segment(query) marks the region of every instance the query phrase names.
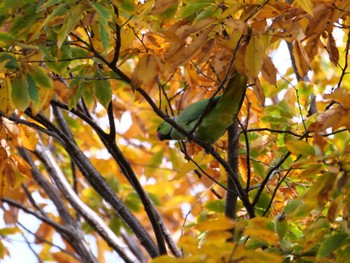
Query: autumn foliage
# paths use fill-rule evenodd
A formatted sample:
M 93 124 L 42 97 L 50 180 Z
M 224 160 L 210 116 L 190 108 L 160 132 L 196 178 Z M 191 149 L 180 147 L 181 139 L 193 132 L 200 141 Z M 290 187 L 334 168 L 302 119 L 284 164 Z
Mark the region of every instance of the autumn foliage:
M 71 0 L 17 1 L 5 0 L 0 2 L 0 191 L 3 227 L 0 231 L 0 258 L 12 258 L 12 238 L 23 234 L 30 252 L 42 261 L 71 262 L 109 262 L 109 255 L 127 262 L 346 262 L 350 257 L 350 80 L 349 76 L 350 20 L 350 1 L 308 0 L 280 1 L 266 0 L 188 1 L 169 0 L 145 1 L 121 0 L 75 1 Z M 211 146 L 188 133 L 186 141 L 159 141 L 156 135 L 158 125 L 194 102 L 220 94 L 234 70 L 249 78 L 244 102 L 237 119 L 220 140 Z M 27 217 L 38 222 L 36 227 L 29 229 Z

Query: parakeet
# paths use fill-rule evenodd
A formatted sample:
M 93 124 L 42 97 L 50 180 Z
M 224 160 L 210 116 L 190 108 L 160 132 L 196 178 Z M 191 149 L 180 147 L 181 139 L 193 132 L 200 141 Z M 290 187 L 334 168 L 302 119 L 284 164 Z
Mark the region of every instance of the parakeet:
M 233 118 L 236 116 L 240 109 L 243 101 L 246 89 L 247 80 L 246 76 L 235 73 L 230 80 L 229 80 L 225 90 L 222 95 L 215 96 L 210 108 L 200 124 L 194 132 L 195 136 L 202 140 L 211 144 L 215 143 L 225 132 L 228 127 L 233 123 Z M 205 99 L 194 103 L 185 108 L 180 114 L 180 115 L 172 117 L 176 123 L 187 131 L 191 131 L 195 126 L 198 120 L 209 103 L 209 99 Z M 157 130 L 157 135 L 160 140 L 185 140 L 187 136 L 185 136 L 173 127 L 168 122 L 164 121 L 160 125 Z

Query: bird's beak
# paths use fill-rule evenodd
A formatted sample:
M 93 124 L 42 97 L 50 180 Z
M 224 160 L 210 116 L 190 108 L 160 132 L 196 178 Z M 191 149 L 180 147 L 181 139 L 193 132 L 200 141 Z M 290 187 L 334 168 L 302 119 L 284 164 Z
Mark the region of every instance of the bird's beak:
M 162 134 L 158 131 L 157 134 L 158 139 L 161 141 L 165 140 L 164 139 Z

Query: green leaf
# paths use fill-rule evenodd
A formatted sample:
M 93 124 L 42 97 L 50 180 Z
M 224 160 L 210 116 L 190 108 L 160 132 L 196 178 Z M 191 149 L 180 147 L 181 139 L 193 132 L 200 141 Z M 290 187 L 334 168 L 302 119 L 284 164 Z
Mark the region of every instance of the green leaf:
M 0 45 L 3 46 L 7 44 L 9 44 L 13 43 L 16 39 L 14 36 L 8 33 L 4 32 L 0 32 Z
M 50 77 L 46 74 L 44 70 L 39 67 L 36 67 L 34 71 L 30 73 L 30 74 L 32 78 L 39 87 L 47 89 L 52 89 L 53 87 L 53 82 Z
M 64 22 L 57 35 L 57 46 L 59 49 L 63 46 L 62 45 L 66 39 L 67 35 L 73 30 L 74 30 L 76 26 L 80 19 L 81 15 L 83 12 L 84 8 L 83 4 L 80 3 L 75 6 L 69 10 L 65 17 L 65 18 Z
M 135 212 L 139 212 L 141 209 L 141 203 L 138 195 L 135 192 L 128 194 L 124 201 L 125 205 L 131 210 Z
M 284 213 L 285 211 L 286 215 L 288 215 L 292 214 L 297 208 L 298 207 L 302 205 L 304 203 L 300 200 L 298 199 L 294 199 L 290 201 L 289 201 L 284 209 Z
M 16 36 L 17 40 L 22 40 L 26 39 L 27 36 L 28 38 L 28 32 L 31 28 L 33 24 L 36 20 L 39 13 L 36 12 L 36 5 L 28 4 L 26 4 L 21 6 L 21 15 L 18 15 L 14 17 L 9 33 L 13 35 L 14 36 Z
M 29 96 L 32 102 L 38 108 L 40 105 L 40 96 L 39 92 L 38 87 L 35 82 L 32 78 L 31 75 L 27 74 L 27 80 L 28 86 Z
M 29 105 L 30 99 L 29 95 L 28 84 L 26 78 L 22 76 L 21 77 L 17 76 L 14 80 L 13 82 L 12 91 L 12 100 L 15 106 L 22 111 L 26 110 Z
M 348 234 L 343 233 L 339 233 L 329 237 L 322 242 L 318 252 L 317 255 L 317 259 L 320 260 L 325 257 L 329 256 L 333 252 L 341 247 L 345 240 L 346 241 L 347 239 L 347 243 L 349 242 L 349 238 Z
M 111 86 L 109 80 L 94 80 L 93 83 L 93 90 L 96 98 L 102 105 L 104 107 L 107 109 L 108 105 L 110 102 L 112 98 L 112 93 Z
M 0 53 L 0 71 L 4 67 L 8 69 L 14 70 L 18 69 L 19 65 L 16 58 L 15 57 L 10 55 L 6 53 Z M 1 35 L 0 38 L 1 40 Z
M 119 6 L 121 10 L 131 15 L 135 13 L 137 9 L 137 6 L 135 5 L 135 1 L 131 0 L 120 0 L 122 1 L 117 1 L 118 5 L 118 8 Z
M 207 7 L 210 7 L 213 3 L 213 1 L 192 1 L 194 2 L 189 2 L 185 4 L 187 5 L 183 5 L 182 10 L 180 10 L 179 14 L 181 18 L 187 18 L 195 14 L 203 9 Z
M 274 220 L 274 229 L 275 231 L 278 235 L 280 239 L 283 239 L 287 233 L 288 231 L 288 225 L 285 217 L 284 214 L 277 214 Z
M 211 200 L 213 201 L 208 201 L 205 205 L 205 207 L 209 210 L 214 212 L 223 213 L 225 210 L 225 201 L 223 200 Z
M 102 45 L 105 51 L 106 50 L 109 48 L 109 32 L 107 29 L 109 28 L 108 24 L 108 20 L 111 16 L 111 14 L 109 10 L 100 4 L 98 3 L 94 3 L 93 5 L 95 8 L 98 15 L 98 22 L 99 26 L 100 40 L 102 41 Z

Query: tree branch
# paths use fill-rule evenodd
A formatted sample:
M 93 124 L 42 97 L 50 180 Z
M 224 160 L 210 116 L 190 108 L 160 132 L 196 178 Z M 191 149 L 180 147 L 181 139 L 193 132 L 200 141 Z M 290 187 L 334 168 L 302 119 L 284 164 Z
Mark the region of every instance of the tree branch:
M 228 154 L 227 152 L 228 158 L 228 163 L 230 167 L 234 173 L 233 175 L 227 173 L 227 186 L 231 191 L 226 192 L 225 213 L 226 216 L 232 219 L 235 219 L 237 210 L 237 201 L 238 195 L 232 191 L 235 189 L 234 181 L 229 177 L 234 176 L 238 176 L 238 164 L 239 136 L 238 121 L 236 116 L 232 125 L 228 129 Z
M 111 247 L 114 249 L 125 262 L 135 262 L 135 258 L 126 249 L 120 245 L 121 241 L 119 239 L 105 224 L 102 219 L 79 198 L 66 180 L 66 179 L 58 165 L 55 161 L 51 153 L 48 149 L 43 147 L 42 145 L 38 145 L 35 153 L 43 163 L 46 169 L 62 193 L 76 211 L 83 216 L 83 217 L 107 243 Z

